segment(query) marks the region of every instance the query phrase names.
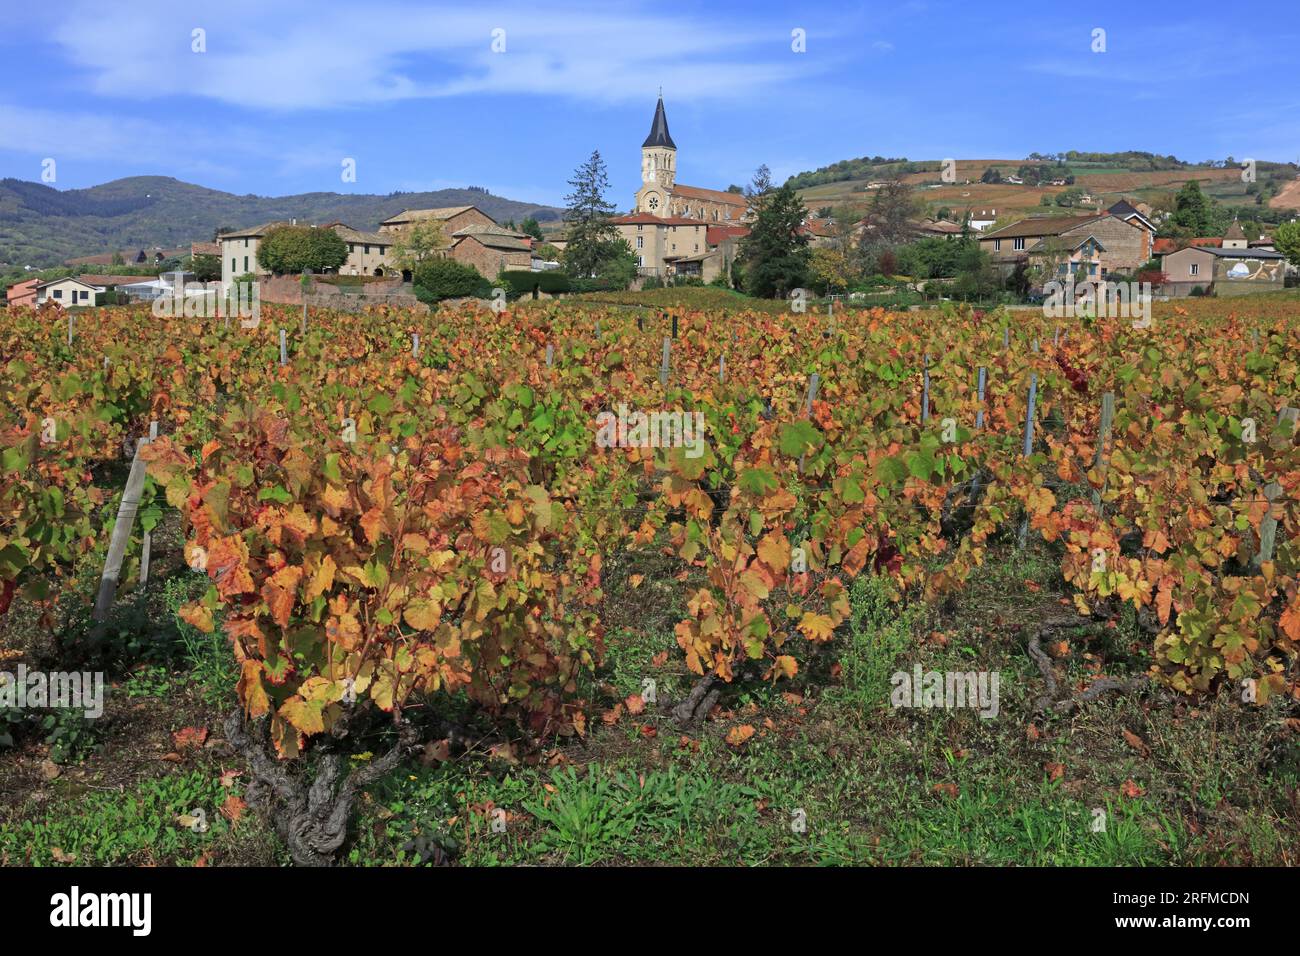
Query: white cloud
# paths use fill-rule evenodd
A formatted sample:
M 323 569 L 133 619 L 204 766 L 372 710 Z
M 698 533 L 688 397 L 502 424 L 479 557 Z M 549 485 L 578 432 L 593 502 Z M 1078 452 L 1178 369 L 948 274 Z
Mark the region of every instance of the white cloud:
M 271 109 L 323 109 L 478 93 L 554 95 L 609 102 L 639 99 L 661 83 L 676 100 L 742 98 L 819 69 L 815 59 L 790 55 L 788 27 L 710 20 L 676 8 L 664 13 L 629 12 L 567 0 L 551 5 L 532 4 L 463 10 L 437 10 L 393 0 L 337 7 L 295 2 L 269 9 L 264 3 L 230 0 L 219 10 L 180 14 L 174 3 L 135 3 L 106 19 L 92 4 L 64 19 L 53 35 L 96 94 L 131 99 L 194 95 L 244 107 Z M 207 52 L 191 52 L 191 30 L 204 29 Z M 504 29 L 505 53 L 492 52 L 493 29 Z

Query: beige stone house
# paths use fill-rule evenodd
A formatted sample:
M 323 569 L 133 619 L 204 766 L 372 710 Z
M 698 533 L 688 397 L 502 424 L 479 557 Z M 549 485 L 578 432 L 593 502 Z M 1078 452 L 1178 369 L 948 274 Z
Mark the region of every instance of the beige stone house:
M 991 261 L 1005 275 L 1009 275 L 1021 264 L 1039 265 L 1048 276 L 1057 274 L 1060 264 L 1070 262 L 1090 237 L 1101 247 L 1095 279 L 1103 280 L 1113 273 L 1129 274 L 1151 259 L 1152 234 L 1142 223 L 1107 213 L 1103 215 L 1029 218 L 978 236 L 980 248 L 989 254 Z
M 453 233 L 470 226 L 494 227 L 498 225 L 495 220 L 473 205 L 411 210 L 405 210 L 379 224 L 379 232 L 386 235 L 403 232 L 418 222 L 437 221 L 442 227 L 444 236 L 450 237 Z
M 532 271 L 532 239 L 525 234 L 512 231 L 493 224 L 489 225 L 474 224 L 458 230 L 448 237 L 452 243 L 448 252 L 449 256 L 456 261 L 474 267 L 486 278 L 493 279 L 502 271 Z
M 391 265 L 389 253 L 394 241 L 394 236 L 356 230 L 342 223 L 334 223 L 327 227 L 332 229 L 348 244 L 348 257 L 338 274 L 384 276 L 390 271 Z
M 313 228 L 329 228 L 336 232 L 348 245 L 347 259 L 337 272 L 343 275 L 385 275 L 390 269 L 389 253 L 394 237 L 356 230 L 346 224 L 337 222 Z M 276 227 L 300 225 L 294 220 L 269 222 L 253 228 L 222 233 L 217 237 L 221 250 L 222 274 L 221 281 L 227 284 L 246 274 L 261 275 L 269 274 L 257 262 L 258 244 L 268 231 Z
M 631 246 L 636 257 L 639 276 L 665 280 L 681 276 L 696 276 L 706 283 L 727 272 L 736 257 L 738 240 L 748 232 L 748 227 L 740 224 L 722 225 L 681 217 L 658 217 L 642 211 L 614 218 L 611 221 L 621 236 Z

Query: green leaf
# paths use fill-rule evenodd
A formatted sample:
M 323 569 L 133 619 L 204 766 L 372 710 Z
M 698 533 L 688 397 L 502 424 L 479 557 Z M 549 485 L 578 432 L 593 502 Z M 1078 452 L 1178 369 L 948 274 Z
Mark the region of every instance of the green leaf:
M 810 421 L 803 420 L 790 423 L 783 423 L 779 430 L 779 447 L 782 454 L 791 457 L 797 457 L 812 449 L 820 447 L 822 440 L 822 435 Z
M 767 467 L 751 467 L 743 470 L 739 475 L 738 484 L 741 490 L 749 494 L 764 495 L 775 490 L 780 486 L 775 474 Z

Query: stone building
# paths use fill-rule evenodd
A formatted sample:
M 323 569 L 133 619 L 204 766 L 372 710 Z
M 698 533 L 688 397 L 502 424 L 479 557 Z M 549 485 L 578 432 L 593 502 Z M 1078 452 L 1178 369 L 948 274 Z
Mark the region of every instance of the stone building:
M 659 97 L 650 132 L 642 146 L 641 187 L 635 194 L 634 211 L 666 218 L 687 218 L 716 224 L 741 222 L 747 215 L 747 200 L 739 193 L 690 186 L 676 183 L 676 146 L 669 132 L 663 100 Z

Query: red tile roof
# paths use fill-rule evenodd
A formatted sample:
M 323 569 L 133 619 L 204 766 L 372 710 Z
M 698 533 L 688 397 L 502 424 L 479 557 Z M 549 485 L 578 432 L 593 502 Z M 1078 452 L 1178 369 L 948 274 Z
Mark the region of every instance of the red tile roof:
M 711 246 L 717 245 L 728 238 L 740 238 L 748 234 L 750 230 L 747 226 L 737 225 L 708 225 L 706 232 L 706 243 Z
M 615 225 L 638 224 L 664 225 L 673 226 L 679 225 L 701 227 L 707 225 L 704 220 L 681 217 L 660 217 L 646 212 L 639 212 L 620 216 L 612 217 L 610 221 Z
M 748 201 L 743 194 L 677 184 L 672 187 L 673 198 L 677 197 L 729 204 L 734 206 L 747 207 Z

